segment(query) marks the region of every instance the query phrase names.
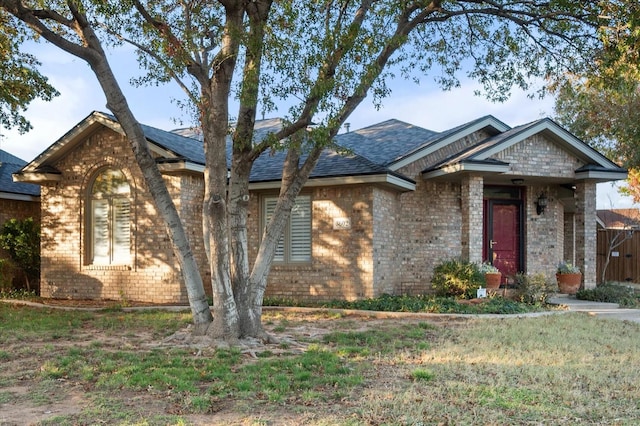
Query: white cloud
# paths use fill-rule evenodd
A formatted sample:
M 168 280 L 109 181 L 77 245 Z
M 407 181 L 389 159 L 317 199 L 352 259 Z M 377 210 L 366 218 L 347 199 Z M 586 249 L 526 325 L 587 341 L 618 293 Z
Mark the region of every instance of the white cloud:
M 635 208 L 639 208 L 633 201 L 632 197 L 623 195 L 619 193 L 619 188 L 624 185 L 620 180 L 615 182 L 603 183 L 597 185 L 597 209 L 612 209 Z
M 514 92 L 508 101 L 501 103 L 492 103 L 481 97 L 474 95 L 474 91 L 481 87 L 477 84 L 467 80 L 462 87 L 447 91 L 442 91 L 435 88 L 427 89 L 409 82 L 398 82 L 392 96 L 384 100 L 382 108 L 378 111 L 366 100 L 350 118 L 351 129 L 355 129 L 389 119 L 394 118 L 432 130 L 441 131 L 463 124 L 485 115 L 491 115 L 511 126 L 524 124 L 552 114 L 554 102 L 551 97 L 544 99 L 531 99 L 522 91 Z

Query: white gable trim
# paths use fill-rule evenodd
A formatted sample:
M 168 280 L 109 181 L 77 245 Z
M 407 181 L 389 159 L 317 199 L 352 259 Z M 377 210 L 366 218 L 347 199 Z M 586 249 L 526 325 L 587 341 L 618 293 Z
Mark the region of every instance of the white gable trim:
M 549 132 L 554 136 L 556 140 L 562 142 L 562 145 L 575 155 L 581 156 L 601 166 L 607 168 L 618 168 L 618 166 L 583 142 L 572 134 L 549 119 L 543 119 L 531 126 L 524 129 L 509 137 L 492 147 L 478 154 L 474 159 L 484 160 L 526 139 L 542 132 Z
M 494 164 L 470 163 L 461 162 L 448 165 L 438 169 L 427 172 L 422 174 L 423 180 L 426 180 L 458 173 L 467 172 L 472 172 L 490 174 L 499 174 L 508 173 L 510 170 L 510 165 L 506 164 L 502 165 Z
M 12 174 L 12 178 L 14 182 L 28 183 L 32 183 L 37 184 L 49 182 L 57 182 L 61 181 L 61 174 L 59 173 L 35 172 L 26 171 L 17 173 Z
M 591 171 L 588 170 L 586 171 L 579 172 L 575 174 L 576 180 L 592 180 L 602 182 L 606 182 L 618 180 L 623 180 L 627 179 L 628 175 L 627 171 L 599 171 L 601 170 Z
M 161 172 L 168 174 L 180 172 L 191 172 L 200 174 L 204 174 L 205 166 L 200 164 L 195 163 L 186 161 L 179 161 L 181 162 L 169 163 L 162 163 L 156 164 Z
M 444 147 L 486 127 L 494 127 L 500 132 L 505 132 L 511 128 L 499 120 L 492 116 L 488 116 L 477 122 L 463 128 L 449 135 L 445 138 L 433 144 L 427 146 L 389 165 L 390 170 L 395 171 L 424 157 Z
M 60 180 L 60 176 L 54 173 L 49 173 L 37 172 L 38 168 L 46 164 L 55 163 L 58 159 L 62 158 L 75 148 L 77 142 L 95 132 L 101 125 L 121 135 L 126 136 L 120 124 L 105 114 L 100 112 L 94 111 L 87 117 L 54 143 L 37 157 L 25 166 L 18 173 L 14 174 L 14 181 L 21 182 L 54 182 Z M 149 148 L 152 153 L 165 158 L 177 158 L 177 156 L 172 152 L 162 148 L 150 141 L 148 141 Z
M 306 188 L 311 187 L 332 186 L 356 184 L 379 184 L 392 187 L 403 192 L 410 191 L 415 191 L 416 184 L 390 174 L 378 174 L 374 175 L 350 176 L 322 178 L 310 178 L 304 186 Z M 278 189 L 281 185 L 281 181 L 254 182 L 249 184 L 249 189 L 254 190 Z

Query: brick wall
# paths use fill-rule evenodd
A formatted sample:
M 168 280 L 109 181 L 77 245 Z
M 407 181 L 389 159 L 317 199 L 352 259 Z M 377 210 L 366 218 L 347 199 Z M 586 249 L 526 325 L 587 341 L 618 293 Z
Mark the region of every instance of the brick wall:
M 526 176 L 532 176 L 562 178 L 574 179 L 574 170 L 584 165 L 584 163 L 580 161 L 540 134 L 537 134 L 506 149 L 496 155 L 494 158 L 507 162 L 511 165 L 510 173 Z
M 557 188 L 551 185 L 532 185 L 527 188 L 525 203 L 526 208 L 525 245 L 525 265 L 528 272 L 533 273 L 543 273 L 549 282 L 555 282 L 555 267 L 564 257 L 565 223 L 565 208 L 558 198 Z M 548 206 L 543 214 L 538 215 L 536 209 L 536 200 L 542 192 L 548 197 Z
M 404 294 L 423 294 L 431 292 L 431 280 L 433 273 L 433 268 L 444 259 L 462 256 L 461 238 L 462 218 L 461 213 L 460 184 L 451 182 L 426 182 L 420 179 L 417 183 L 416 192 L 401 194 L 399 232 L 397 236 L 401 262 L 397 265 L 400 269 L 400 282 L 396 286 L 396 292 Z
M 135 161 L 129 145 L 122 136 L 108 129 L 102 129 L 89 137 L 55 165 L 62 175 L 61 181 L 42 186 L 42 230 L 43 234 L 41 292 L 44 297 L 128 300 L 144 300 L 159 303 L 187 302 L 187 297 L 178 266 L 162 221 L 158 218 L 155 206 L 144 184 L 141 173 Z M 117 167 L 123 171 L 131 188 L 131 261 L 128 265 L 112 266 L 95 266 L 89 264 L 87 245 L 87 197 L 93 177 L 102 167 Z M 183 183 L 180 177 L 167 177 L 166 181 L 171 192 L 180 194 Z
M 28 218 L 33 218 L 36 223 L 40 221 L 40 201 L 24 201 L 16 200 L 0 199 L 0 227 L 9 219 L 18 219 L 22 220 Z
M 373 235 L 373 295 L 378 296 L 382 294 L 399 294 L 398 284 L 401 278 L 401 256 L 400 251 L 403 246 L 403 240 L 397 237 L 404 232 L 400 227 L 401 212 L 399 206 L 400 194 L 379 188 L 373 188 L 373 226 L 374 230 Z
M 462 178 L 461 189 L 461 215 L 462 225 L 461 234 L 462 258 L 478 263 L 482 262 L 483 238 L 483 198 L 484 182 L 482 176 L 467 175 Z
M 596 273 L 596 264 L 597 258 L 596 254 L 597 242 L 596 207 L 596 185 L 593 183 L 580 183 L 576 185 L 576 200 L 575 229 L 576 265 L 580 267 L 583 277 L 583 284 L 585 288 L 595 288 L 597 282 Z
M 266 297 L 280 297 L 301 300 L 323 300 L 342 299 L 351 300 L 376 296 L 373 284 L 373 216 L 374 192 L 371 186 L 358 185 L 337 187 L 315 188 L 308 192 L 312 201 L 312 261 L 308 264 L 293 265 L 273 264 L 268 280 Z M 249 224 L 249 238 L 250 258 L 254 259 L 257 252 L 261 227 L 259 216 L 260 196 L 251 196 Z M 334 218 L 349 218 L 351 222 L 351 229 L 333 229 Z

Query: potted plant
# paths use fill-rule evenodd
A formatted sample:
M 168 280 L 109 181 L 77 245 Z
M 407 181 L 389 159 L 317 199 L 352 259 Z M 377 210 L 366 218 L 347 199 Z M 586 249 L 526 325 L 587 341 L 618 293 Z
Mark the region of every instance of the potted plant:
M 557 267 L 556 276 L 559 292 L 565 294 L 576 294 L 581 285 L 582 277 L 580 269 L 569 262 L 561 261 Z
M 491 289 L 496 289 L 500 287 L 502 274 L 495 266 L 487 262 L 483 262 L 479 267 L 480 272 L 484 275 L 486 288 Z

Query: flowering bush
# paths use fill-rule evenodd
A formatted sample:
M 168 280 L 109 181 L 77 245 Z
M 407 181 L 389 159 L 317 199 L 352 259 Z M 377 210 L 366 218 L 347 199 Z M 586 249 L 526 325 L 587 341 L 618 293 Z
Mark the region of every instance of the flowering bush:
M 437 296 L 460 298 L 471 298 L 475 297 L 477 289 L 484 283 L 484 275 L 480 272 L 478 264 L 466 260 L 456 259 L 451 259 L 438 264 L 434 269 L 434 273 L 432 281 L 432 286 Z

